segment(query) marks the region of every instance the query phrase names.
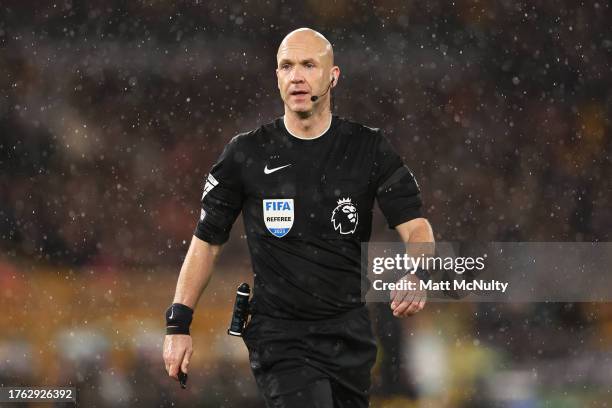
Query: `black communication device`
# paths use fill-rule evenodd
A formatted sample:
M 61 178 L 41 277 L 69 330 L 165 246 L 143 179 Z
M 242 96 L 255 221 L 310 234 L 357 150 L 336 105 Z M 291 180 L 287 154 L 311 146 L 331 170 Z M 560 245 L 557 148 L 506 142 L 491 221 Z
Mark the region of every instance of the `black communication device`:
M 178 376 L 179 383 L 182 389 L 186 389 L 186 384 L 188 377 L 188 375 L 179 369 Z
M 228 330 L 228 334 L 234 336 L 242 336 L 243 331 L 249 314 L 249 304 L 250 288 L 247 283 L 242 283 L 237 289 L 235 302 L 232 316 L 229 329 Z

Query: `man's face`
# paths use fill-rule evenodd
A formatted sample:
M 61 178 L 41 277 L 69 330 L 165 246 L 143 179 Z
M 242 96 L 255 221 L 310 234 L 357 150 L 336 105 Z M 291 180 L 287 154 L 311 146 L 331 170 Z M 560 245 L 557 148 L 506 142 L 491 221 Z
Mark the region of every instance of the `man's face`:
M 331 61 L 329 61 L 328 52 L 319 42 L 305 36 L 295 36 L 298 38 L 292 38 L 282 44 L 277 55 L 277 66 L 276 70 L 281 97 L 290 110 L 296 112 L 308 112 L 312 110 L 314 102 L 310 101 L 311 96 L 324 93 L 331 80 Z

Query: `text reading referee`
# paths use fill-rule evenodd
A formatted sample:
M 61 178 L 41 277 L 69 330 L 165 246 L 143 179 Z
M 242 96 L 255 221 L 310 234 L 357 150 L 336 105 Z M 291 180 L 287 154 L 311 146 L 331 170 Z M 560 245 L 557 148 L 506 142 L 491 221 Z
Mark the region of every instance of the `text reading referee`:
M 283 117 L 252 131 L 233 137 L 213 167 L 205 182 L 200 218 L 179 276 L 173 304 L 166 313 L 167 325 L 163 356 L 168 374 L 176 379 L 180 368 L 186 373 L 193 350 L 189 330 L 193 309 L 209 280 L 220 248 L 227 241 L 233 222 L 242 210 L 254 274 L 254 290 L 251 305 L 252 316 L 244 333 L 253 372 L 268 407 L 368 407 L 371 369 L 377 352 L 368 313 L 361 299 L 361 242 L 368 241 L 371 233 L 372 208 L 376 197 L 390 227 L 395 228 L 405 242 L 434 242 L 431 227 L 421 215 L 421 202 L 416 181 L 380 131 L 333 116 L 330 111 L 330 90 L 338 84 L 340 70 L 334 63 L 332 45 L 319 33 L 310 29 L 299 29 L 287 35 L 278 49 L 276 74 L 285 112 Z M 390 304 L 395 317 L 404 317 L 423 309 L 425 294 L 412 292 L 408 295 L 399 292 Z M 409 274 L 408 279 L 419 279 Z

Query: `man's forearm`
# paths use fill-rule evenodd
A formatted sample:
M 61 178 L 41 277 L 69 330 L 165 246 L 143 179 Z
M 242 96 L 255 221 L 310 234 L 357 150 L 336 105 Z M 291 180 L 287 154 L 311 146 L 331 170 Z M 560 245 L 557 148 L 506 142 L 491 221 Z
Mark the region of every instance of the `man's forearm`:
M 180 271 L 173 303 L 180 303 L 194 309 L 203 291 L 209 283 L 212 273 L 214 264 L 221 248 L 221 245 L 212 245 L 193 236 L 190 246 Z
M 418 218 L 396 226 L 396 229 L 401 237 L 403 242 L 412 244 L 419 243 L 434 243 L 435 241 L 432 228 L 429 222 L 424 218 Z
M 431 225 L 425 218 L 418 218 L 397 226 L 396 229 L 401 237 L 402 241 L 407 245 L 406 251 L 408 255 L 413 257 L 428 256 L 434 255 L 435 251 L 435 239 Z

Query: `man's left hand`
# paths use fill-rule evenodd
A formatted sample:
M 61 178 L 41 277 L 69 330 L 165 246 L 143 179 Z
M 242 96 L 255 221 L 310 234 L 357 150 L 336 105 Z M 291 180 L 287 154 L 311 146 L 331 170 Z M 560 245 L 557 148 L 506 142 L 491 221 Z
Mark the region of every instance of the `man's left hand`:
M 424 308 L 426 303 L 427 295 L 426 291 L 420 289 L 419 278 L 412 274 L 408 274 L 399 280 L 401 280 L 414 282 L 414 286 L 418 289 L 412 290 L 394 290 L 390 292 L 391 308 L 395 317 L 402 318 L 415 314 Z

